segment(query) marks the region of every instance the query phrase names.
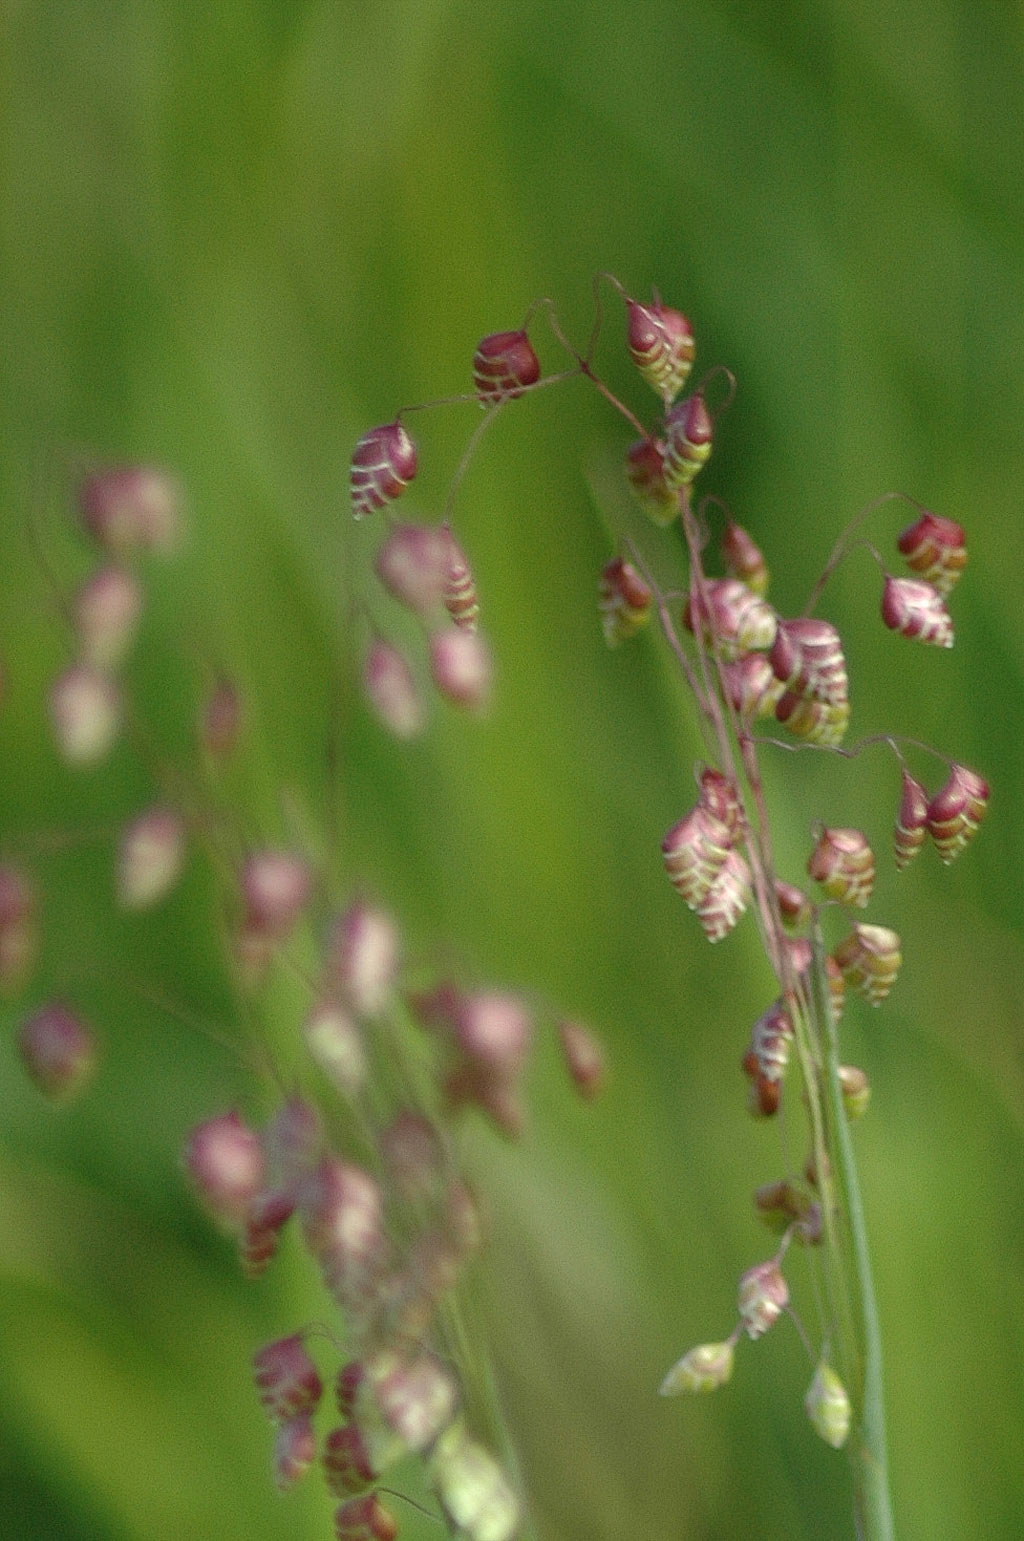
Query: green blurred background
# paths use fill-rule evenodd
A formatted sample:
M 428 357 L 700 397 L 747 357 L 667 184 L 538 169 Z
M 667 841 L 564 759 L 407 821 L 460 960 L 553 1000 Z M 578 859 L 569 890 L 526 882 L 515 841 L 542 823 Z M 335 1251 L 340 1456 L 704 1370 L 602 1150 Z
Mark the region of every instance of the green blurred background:
M 767 551 L 779 609 L 797 611 L 838 530 L 869 497 L 899 487 L 968 526 L 972 562 L 954 601 L 959 643 L 951 655 L 912 649 L 878 623 L 876 570 L 862 552 L 834 580 L 822 609 L 844 629 L 854 694 L 853 736 L 892 728 L 935 742 L 990 777 L 993 808 L 978 844 L 948 872 L 929 853 L 897 883 L 885 859 L 871 917 L 901 930 L 906 970 L 886 1008 L 850 1010 L 844 1049 L 872 1075 L 875 1100 L 858 1134 L 885 1326 L 895 1502 L 904 1541 L 1017 1537 L 1024 1533 L 1024 1135 L 1022 837 L 1024 288 L 1022 11 L 1006 1 L 605 0 L 582 6 L 329 0 L 3 0 L 1 19 L 3 302 L 0 308 L 0 643 L 10 681 L 0 718 L 0 847 L 13 849 L 30 829 L 111 828 L 147 796 L 147 777 L 124 756 L 77 777 L 58 766 L 43 725 L 43 697 L 66 646 L 25 537 L 30 514 L 66 575 L 85 559 L 61 528 L 74 464 L 127 456 L 175 467 L 188 490 L 190 540 L 175 564 L 150 567 L 151 606 L 132 679 L 164 748 L 184 740 L 202 657 L 232 669 L 254 702 L 250 746 L 233 790 L 255 827 L 280 836 L 279 790 L 303 824 L 321 821 L 330 703 L 343 705 L 340 832 L 344 875 L 397 910 L 414 952 L 455 956 L 481 981 L 519 985 L 594 1023 L 614 1065 L 605 1099 L 586 1110 L 570 1096 L 550 1042 L 538 1049 L 528 1137 L 515 1149 L 475 1127 L 466 1148 L 493 1213 L 493 1244 L 477 1284 L 502 1398 L 543 1541 L 850 1537 L 847 1465 L 810 1433 L 800 1405 L 809 1370 L 790 1327 L 744 1349 L 731 1387 L 708 1401 L 662 1403 L 654 1393 L 666 1367 L 690 1344 L 729 1331 L 737 1273 L 767 1251 L 748 1193 L 779 1172 L 778 1134 L 747 1119 L 738 1057 L 772 990 L 751 924 L 710 950 L 660 871 L 659 838 L 690 804 L 698 745 L 655 637 L 610 655 L 594 619 L 595 573 L 612 552 L 599 507 L 628 433 L 579 383 L 517 404 L 492 428 L 459 493 L 455 524 L 477 570 L 500 686 L 486 725 L 439 710 L 426 740 L 396 747 L 366 714 L 353 681 L 367 623 L 353 612 L 379 531 L 349 522 L 345 481 L 352 442 L 403 404 L 465 388 L 477 338 L 519 324 L 534 296 L 549 294 L 577 338 L 589 328 L 591 275 L 609 268 L 640 297 L 653 285 L 694 319 L 701 364 L 728 363 L 740 383 L 703 486 L 724 496 Z M 108 902 L 110 851 L 102 840 L 44 858 L 46 949 L 29 1001 L 64 989 L 102 1029 L 105 1070 L 84 1102 L 55 1112 L 23 1081 L 7 1031 L 0 1047 L 0 1535 L 7 1541 L 270 1541 L 330 1535 L 329 1503 L 316 1483 L 280 1498 L 269 1481 L 269 1434 L 248 1379 L 252 1348 L 324 1310 L 296 1247 L 256 1286 L 194 1210 L 175 1163 L 184 1130 L 234 1102 L 260 1112 L 251 1076 L 205 1035 L 139 1002 L 139 978 L 244 1038 L 222 981 L 212 889 L 199 864 L 159 914 L 118 922 Z M 880 752 L 852 762 L 780 755 L 769 769 L 783 869 L 799 877 L 812 819 L 859 824 L 884 848 L 898 791 L 898 771 Z M 465 406 L 416 420 L 424 468 L 408 511 L 435 517 L 474 416 Z M 651 405 L 621 356 L 621 317 L 610 303 L 602 355 L 610 380 L 644 413 Z M 883 549 L 906 520 L 891 508 L 871 528 Z M 436 1524 L 403 1510 L 403 1536 L 437 1536 Z M 536 327 L 547 368 L 561 361 Z

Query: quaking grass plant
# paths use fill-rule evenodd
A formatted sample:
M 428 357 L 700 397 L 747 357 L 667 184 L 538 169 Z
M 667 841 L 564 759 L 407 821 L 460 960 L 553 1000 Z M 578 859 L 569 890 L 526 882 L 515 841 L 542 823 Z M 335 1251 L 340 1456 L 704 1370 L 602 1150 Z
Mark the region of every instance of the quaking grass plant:
M 223 767 L 245 751 L 244 700 L 228 676 L 214 672 L 201 697 L 192 754 L 167 764 L 125 697 L 124 666 L 145 600 L 143 576 L 150 554 L 174 548 L 180 495 L 171 477 L 148 467 L 122 467 L 92 472 L 77 489 L 77 522 L 100 562 L 69 587 L 40 542 L 40 556 L 72 642 L 73 659 L 51 686 L 48 709 L 57 752 L 76 771 L 103 761 L 122 737 L 151 773 L 153 798 L 115 833 L 116 903 L 128 913 L 156 908 L 177 883 L 189 851 L 202 849 L 220 886 L 226 956 L 243 1021 L 282 1009 L 275 981 L 290 981 L 297 1063 L 285 1068 L 264 1048 L 252 1066 L 277 1108 L 261 1128 L 236 1109 L 218 1110 L 184 1137 L 183 1167 L 207 1210 L 236 1243 L 242 1269 L 255 1279 L 271 1264 L 286 1226 L 296 1230 L 333 1306 L 325 1324 L 298 1324 L 254 1353 L 255 1386 L 274 1429 L 272 1466 L 279 1487 L 292 1487 L 318 1461 L 336 1507 L 337 1541 L 386 1541 L 398 1534 L 401 1498 L 425 1504 L 454 1538 L 507 1541 L 528 1531 L 528 1503 L 501 1454 L 502 1434 L 487 1393 L 486 1345 L 475 1342 L 463 1303 L 463 1274 L 485 1238 L 480 1205 L 461 1166 L 460 1124 L 475 1112 L 512 1140 L 524 1125 L 523 1079 L 536 1026 L 547 1014 L 578 1092 L 593 1097 L 603 1080 L 603 1052 L 589 1029 L 517 994 L 457 978 L 409 955 L 396 919 L 375 897 L 343 889 L 326 858 L 331 831 L 268 833 L 226 810 L 219 789 Z M 596 372 L 601 304 L 585 352 L 567 340 L 550 301 L 538 302 L 520 327 L 483 338 L 472 359 L 473 392 L 428 406 L 477 401 L 483 409 L 436 525 L 397 520 L 392 509 L 419 469 L 408 409 L 359 438 L 350 465 L 352 515 L 384 525 L 373 564 L 382 592 L 365 612 L 378 617 L 382 596 L 419 622 L 425 656 L 412 663 L 381 621 L 364 621 L 363 692 L 381 726 L 401 741 L 427 731 L 429 692 L 470 714 L 486 710 L 492 666 L 471 562 L 453 531 L 456 493 L 483 431 L 515 400 L 573 378 L 597 388 L 636 436 L 625 450 L 626 484 L 655 528 L 642 540 L 624 520 L 598 584 L 599 617 L 609 646 L 623 643 L 654 618 L 688 691 L 705 746 L 695 802 L 661 840 L 663 867 L 710 942 L 719 943 L 751 910 L 778 993 L 752 1027 L 744 1062 L 750 1113 L 780 1131 L 775 1150 L 781 1173 L 754 1191 L 754 1207 L 779 1240 L 739 1278 L 736 1323 L 726 1338 L 692 1347 L 664 1376 L 664 1395 L 713 1390 L 730 1380 L 740 1339 L 756 1340 L 788 1313 L 810 1366 L 805 1406 L 812 1430 L 851 1459 L 857 1533 L 874 1541 L 894 1535 L 887 1474 L 881 1338 L 851 1127 L 869 1104 L 868 1076 L 840 1058 L 839 1022 L 848 990 L 879 1006 L 901 968 L 900 938 L 889 927 L 856 919 L 872 899 L 876 858 L 863 832 L 808 819 L 810 892 L 777 871 L 760 757 L 788 748 L 850 756 L 880 748 L 895 760 L 893 861 L 903 869 L 930 839 L 946 863 L 962 852 L 985 815 L 989 788 L 976 772 L 892 734 L 846 747 L 850 695 L 840 633 L 814 613 L 831 573 L 855 545 L 865 545 L 882 571 L 882 621 L 907 639 L 949 648 L 954 632 L 946 601 L 967 560 L 962 528 L 917 504 L 896 545 L 910 572 L 895 577 L 859 530 L 899 495 L 887 494 L 860 514 L 836 545 L 801 617 L 782 617 L 767 600 L 768 570 L 756 542 L 716 497 L 694 498 L 733 379 L 714 368 L 684 397 L 696 350 L 688 318 L 657 299 L 640 303 L 610 280 L 625 306 L 627 352 L 663 410 L 648 428 Z M 24 1012 L 17 1038 L 26 1070 L 45 1095 L 64 1100 L 83 1090 L 96 1066 L 95 1037 L 72 1002 L 54 999 Z M 0 872 L 0 984 L 18 1000 L 30 988 L 39 921 L 30 839 L 5 850 Z M 808 1323 L 791 1300 L 784 1265 L 793 1243 L 807 1249 L 813 1286 Z M 544 374 L 528 329 L 542 315 L 567 363 Z M 939 760 L 941 785 L 929 792 L 907 760 Z M 661 576 L 683 558 L 686 580 L 675 588 Z M 805 1163 L 792 1166 L 795 1129 L 803 1128 Z

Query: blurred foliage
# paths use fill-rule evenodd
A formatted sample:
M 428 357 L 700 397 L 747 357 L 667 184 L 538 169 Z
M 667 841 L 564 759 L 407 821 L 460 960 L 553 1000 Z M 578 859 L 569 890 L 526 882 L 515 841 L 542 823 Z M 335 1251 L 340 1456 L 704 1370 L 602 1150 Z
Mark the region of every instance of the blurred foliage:
M 976 847 L 948 873 L 927 859 L 896 881 L 886 863 L 871 915 L 904 935 L 905 977 L 883 1011 L 851 1013 L 846 1052 L 873 1077 L 871 1116 L 858 1130 L 886 1338 L 897 1528 L 906 1541 L 1022 1534 L 1024 1007 L 1024 648 L 1019 591 L 1024 552 L 1024 240 L 1017 161 L 1024 120 L 1021 13 L 1001 0 L 776 0 L 604 0 L 582 7 L 356 0 L 6 0 L 1 8 L 3 303 L 0 313 L 0 643 L 9 684 L 0 713 L 0 849 L 67 825 L 110 830 L 145 797 L 146 777 L 123 755 L 84 777 L 59 768 L 43 725 L 43 699 L 65 644 L 26 532 L 31 521 L 63 571 L 83 560 L 61 529 L 77 466 L 132 457 L 173 466 L 189 490 L 190 540 L 175 564 L 150 568 L 151 605 L 132 680 L 160 745 L 176 745 L 209 661 L 235 672 L 254 702 L 250 747 L 232 796 L 264 833 L 321 824 L 332 795 L 324 748 L 339 703 L 343 724 L 337 804 L 342 881 L 395 907 L 414 953 L 456 957 L 481 981 L 514 984 L 592 1021 L 606 1039 L 615 1074 L 596 1108 L 574 1103 L 549 1044 L 535 1066 L 530 1133 L 515 1149 L 472 1127 L 466 1145 L 493 1215 L 478 1304 L 537 1528 L 544 1541 L 672 1537 L 824 1541 L 851 1535 L 846 1465 L 808 1431 L 800 1400 L 810 1371 L 790 1329 L 740 1353 L 734 1384 L 711 1400 L 665 1404 L 653 1393 L 685 1347 L 729 1330 L 737 1273 L 766 1252 L 748 1195 L 782 1160 L 776 1133 L 747 1119 L 738 1056 L 771 988 L 751 924 L 710 951 L 662 875 L 657 842 L 690 803 L 697 745 L 675 681 L 653 637 L 608 655 L 594 619 L 595 577 L 608 549 L 605 469 L 626 444 L 621 424 L 580 383 L 518 403 L 493 427 L 459 491 L 455 524 L 476 565 L 501 688 L 484 726 L 440 711 L 425 741 L 396 747 L 367 715 L 355 685 L 376 529 L 349 523 L 344 479 L 352 442 L 403 404 L 464 389 L 477 337 L 519 323 L 533 297 L 550 294 L 573 335 L 587 335 L 593 273 L 609 268 L 640 296 L 653 285 L 694 319 L 701 365 L 728 363 L 740 386 L 702 485 L 725 498 L 767 551 L 779 608 L 798 609 L 837 532 L 868 498 L 898 487 L 968 526 L 972 562 L 954 602 L 959 644 L 950 656 L 913 650 L 878 625 L 876 570 L 857 552 L 829 588 L 824 611 L 844 629 L 854 691 L 853 735 L 893 729 L 939 744 L 992 780 L 993 809 Z M 56 1113 L 23 1081 L 6 1031 L 0 1055 L 0 1534 L 13 1541 L 325 1538 L 331 1521 L 318 1483 L 279 1499 L 269 1480 L 269 1436 L 248 1377 L 252 1348 L 325 1310 L 296 1247 L 251 1286 L 184 1193 L 175 1156 L 188 1126 L 234 1102 L 258 1113 L 260 1091 L 240 1058 L 139 994 L 140 979 L 243 1040 L 222 982 L 215 902 L 198 865 L 159 915 L 119 922 L 108 901 L 109 849 L 102 843 L 44 857 L 46 948 L 31 999 L 70 989 L 104 1036 L 105 1070 L 84 1102 Z M 852 762 L 780 755 L 769 771 L 783 869 L 799 877 L 812 819 L 859 824 L 885 846 L 899 774 L 878 751 Z M 409 509 L 436 515 L 474 417 L 465 406 L 416 420 L 424 470 Z M 646 413 L 610 302 L 600 357 L 612 383 Z M 283 1010 L 274 1049 L 288 1068 L 294 1027 Z M 870 527 L 883 548 L 901 525 L 891 509 Z M 409 1509 L 403 1536 L 436 1536 L 438 1527 Z

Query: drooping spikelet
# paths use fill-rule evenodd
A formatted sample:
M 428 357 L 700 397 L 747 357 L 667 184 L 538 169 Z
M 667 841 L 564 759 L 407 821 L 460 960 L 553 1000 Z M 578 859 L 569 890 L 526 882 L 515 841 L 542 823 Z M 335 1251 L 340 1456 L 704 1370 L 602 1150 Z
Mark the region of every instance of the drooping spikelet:
M 769 574 L 763 553 L 746 530 L 730 518 L 727 523 L 721 539 L 721 552 L 729 575 L 742 581 L 758 595 L 763 595 L 768 588 Z
M 443 591 L 443 602 L 455 625 L 469 632 L 476 631 L 479 612 L 479 603 L 476 582 L 465 553 L 446 526 L 447 560 Z
M 350 487 L 353 517 L 360 519 L 382 508 L 402 494 L 417 472 L 417 452 L 414 442 L 399 419 L 391 423 L 371 429 L 359 439 L 353 452 L 350 468 Z
M 846 828 L 822 828 L 808 863 L 808 874 L 820 884 L 827 896 L 851 907 L 865 908 L 870 900 L 875 878 L 875 863 L 873 854 L 864 835 L 858 830 Z
M 704 807 L 698 805 L 666 833 L 661 847 L 666 870 L 671 881 L 690 908 L 695 910 L 703 903 L 723 869 L 731 848 L 732 841 L 728 825 Z
M 522 394 L 525 388 L 535 383 L 540 378 L 540 363 L 525 331 L 520 329 L 491 334 L 482 339 L 475 350 L 473 361 L 473 383 L 482 405 L 492 406 Z
M 964 530 L 960 525 L 949 519 L 927 511 L 899 535 L 897 545 L 911 569 L 927 582 L 935 587 L 944 598 L 955 585 L 967 562 L 967 555 Z
M 723 939 L 735 926 L 748 906 L 751 890 L 751 871 L 746 861 L 736 850 L 730 850 L 716 879 L 701 902 L 696 907 L 698 917 L 709 941 L 713 943 Z
M 633 494 L 653 522 L 663 527 L 671 523 L 680 511 L 678 489 L 669 485 L 665 475 L 665 446 L 663 441 L 645 438 L 631 444 L 626 456 L 625 475 Z
M 681 401 L 668 412 L 665 419 L 664 477 L 668 487 L 676 489 L 689 485 L 710 456 L 712 447 L 713 424 L 702 396 L 698 393 Z
M 689 631 L 695 631 L 695 617 L 699 617 L 702 634 L 708 643 L 716 642 L 726 659 L 734 659 L 744 653 L 772 647 L 776 632 L 777 616 L 772 607 L 737 578 L 707 579 L 700 590 L 692 589 L 683 613 L 683 623 Z
M 887 627 L 905 637 L 927 644 L 948 648 L 954 645 L 954 631 L 952 619 L 938 590 L 930 583 L 917 579 L 886 577 L 881 604 L 882 619 Z
M 673 401 L 689 375 L 695 352 L 693 333 L 687 317 L 679 311 L 654 302 L 647 306 L 631 300 L 628 304 L 628 346 L 631 358 L 648 384 L 660 395 L 667 406 Z
M 872 1005 L 878 1005 L 887 997 L 895 981 L 902 961 L 899 936 L 894 931 L 878 926 L 860 923 L 835 950 L 833 955 L 848 986 Z
M 985 815 L 990 794 L 987 782 L 974 772 L 959 764 L 953 764 L 949 778 L 931 800 L 927 810 L 927 825 L 941 860 L 947 864 L 954 860 L 972 839 Z
M 902 773 L 901 799 L 893 832 L 894 860 L 898 870 L 905 868 L 923 846 L 928 832 L 928 794 L 924 787 L 905 768 Z
M 609 646 L 613 646 L 635 634 L 648 621 L 653 597 L 650 588 L 632 564 L 619 556 L 606 565 L 602 572 L 599 587 L 599 609 L 604 637 Z

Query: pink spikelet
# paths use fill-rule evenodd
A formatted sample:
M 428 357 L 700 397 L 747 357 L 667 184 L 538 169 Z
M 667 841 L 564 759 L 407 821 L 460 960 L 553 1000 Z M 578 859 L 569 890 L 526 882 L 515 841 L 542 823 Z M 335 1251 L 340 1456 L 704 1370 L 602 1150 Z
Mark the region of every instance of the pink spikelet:
M 540 363 L 525 331 L 521 329 L 491 334 L 482 339 L 476 348 L 473 361 L 473 383 L 482 405 L 492 406 L 521 395 L 525 388 L 535 383 L 540 377 Z
M 749 651 L 771 648 L 775 639 L 778 623 L 776 613 L 769 604 L 737 578 L 709 579 L 700 591 L 695 589 L 691 592 L 683 613 L 683 623 L 691 632 L 696 630 L 695 618 L 699 618 L 702 634 L 710 644 L 717 644 L 724 658 L 734 659 Z
M 447 557 L 443 588 L 443 604 L 457 627 L 473 633 L 477 630 L 479 603 L 476 581 L 465 554 L 450 530 L 446 530 Z
M 766 592 L 769 582 L 769 573 L 763 554 L 747 531 L 730 518 L 727 523 L 721 542 L 721 551 L 729 575 L 745 583 L 755 594 L 762 595 Z
M 719 875 L 696 910 L 708 940 L 714 943 L 724 938 L 735 926 L 748 906 L 751 890 L 751 875 L 749 865 L 738 852 L 730 849 Z
M 946 597 L 955 585 L 968 561 L 964 530 L 958 523 L 927 511 L 903 531 L 897 539 L 897 545 L 912 570 Z
M 898 870 L 904 869 L 921 849 L 927 837 L 929 801 L 927 792 L 923 786 L 904 769 L 902 775 L 901 797 L 893 832 L 894 861 Z
M 665 419 L 664 479 L 670 488 L 677 489 L 689 485 L 709 458 L 712 450 L 713 424 L 702 395 L 696 394 L 680 402 L 670 410 Z
M 371 429 L 359 439 L 353 452 L 350 468 L 350 490 L 353 516 L 358 519 L 364 518 L 398 498 L 413 479 L 417 469 L 417 453 L 415 445 L 402 423 L 396 421 Z
M 670 880 L 690 908 L 696 910 L 705 900 L 721 873 L 731 849 L 732 841 L 728 825 L 705 808 L 698 805 L 666 833 L 661 846 L 665 867 Z
M 928 804 L 927 825 L 941 860 L 946 864 L 952 862 L 965 848 L 976 832 L 986 813 L 990 793 L 988 783 L 974 772 L 959 764 L 953 764 L 948 780 Z
M 688 378 L 695 355 L 693 332 L 688 319 L 682 312 L 655 302 L 649 305 L 628 301 L 627 339 L 630 356 L 645 380 L 662 398 L 666 406 L 670 405 Z
M 323 1390 L 323 1385 L 316 1367 L 305 1349 L 301 1333 L 269 1343 L 252 1357 L 254 1380 L 262 1405 L 272 1422 L 285 1423 L 298 1416 L 312 1412 L 318 1404 Z
M 886 577 L 881 604 L 882 619 L 887 627 L 910 639 L 945 648 L 953 647 L 954 642 L 954 629 L 951 617 L 938 590 L 928 582 L 916 579 Z

